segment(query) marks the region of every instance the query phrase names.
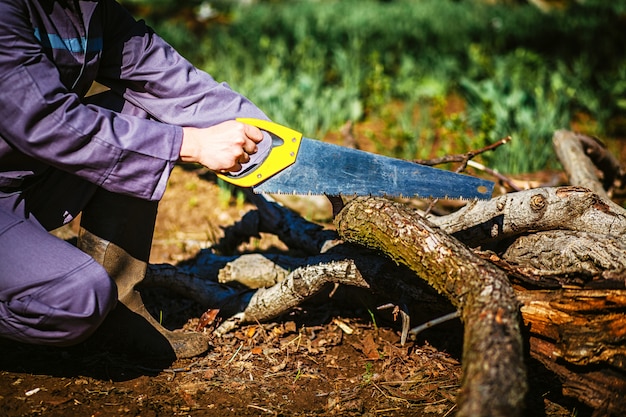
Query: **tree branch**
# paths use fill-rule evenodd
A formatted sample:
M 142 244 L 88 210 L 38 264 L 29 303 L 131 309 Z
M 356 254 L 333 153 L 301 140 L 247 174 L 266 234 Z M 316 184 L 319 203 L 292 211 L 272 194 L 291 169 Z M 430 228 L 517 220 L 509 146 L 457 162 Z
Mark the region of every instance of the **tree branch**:
M 359 198 L 349 202 L 336 219 L 337 230 L 345 240 L 384 252 L 397 262 L 407 266 L 439 292 L 444 295 L 460 310 L 465 329 L 463 356 L 463 381 L 458 403 L 460 416 L 512 416 L 521 415 L 527 386 L 519 324 L 519 306 L 505 274 L 492 264 L 477 257 L 466 247 L 402 205 L 388 200 Z

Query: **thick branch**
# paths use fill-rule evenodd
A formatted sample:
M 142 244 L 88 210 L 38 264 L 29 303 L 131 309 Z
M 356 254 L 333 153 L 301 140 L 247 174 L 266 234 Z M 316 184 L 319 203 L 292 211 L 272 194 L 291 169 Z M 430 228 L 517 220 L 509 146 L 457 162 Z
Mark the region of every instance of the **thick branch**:
M 596 194 L 586 189 L 575 187 L 548 187 L 506 194 L 487 201 L 473 201 L 458 211 L 442 217 L 429 216 L 428 220 L 470 246 L 475 246 L 532 231 L 553 230 L 568 230 L 590 232 L 620 237 L 626 234 L 626 212 L 617 205 L 605 201 Z
M 559 160 L 568 176 L 569 183 L 578 186 L 586 188 L 594 192 L 602 198 L 606 200 L 611 200 L 599 179 L 597 174 L 598 170 L 589 158 L 585 152 L 582 144 L 577 134 L 566 130 L 557 130 L 553 136 L 553 144 Z
M 402 205 L 383 199 L 366 199 L 358 198 L 349 203 L 336 219 L 337 228 L 341 236 L 346 240 L 382 251 L 396 261 L 407 266 L 447 298 L 460 310 L 465 326 L 463 357 L 464 376 L 459 401 L 459 416 L 499 415 L 506 416 L 520 415 L 526 390 L 525 368 L 523 364 L 523 349 L 519 326 L 518 305 L 511 287 L 505 274 L 490 263 L 478 258 L 465 246 L 433 226 Z
M 603 286 L 607 288 L 624 288 L 626 284 L 626 243 L 623 239 L 603 234 L 557 230 L 521 235 L 510 245 L 502 255 L 502 259 L 509 264 L 503 268 L 509 273 L 521 278 L 527 282 L 541 286 L 558 287 L 576 285 L 581 287 L 590 286 Z
M 291 272 L 283 281 L 271 287 L 256 290 L 245 307 L 240 313 L 231 318 L 216 330 L 217 335 L 225 333 L 240 322 L 264 321 L 275 317 L 296 306 L 308 298 L 316 294 L 327 284 L 331 282 L 360 287 L 368 288 L 369 284 L 365 281 L 353 261 L 349 260 L 343 260 L 300 267 Z

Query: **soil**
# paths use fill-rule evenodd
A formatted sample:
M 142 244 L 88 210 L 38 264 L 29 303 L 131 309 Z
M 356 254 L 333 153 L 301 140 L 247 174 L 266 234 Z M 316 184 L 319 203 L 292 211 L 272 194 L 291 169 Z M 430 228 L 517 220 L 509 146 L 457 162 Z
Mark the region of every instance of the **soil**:
M 378 313 L 376 302 L 348 293 L 330 298 L 326 293 L 273 321 L 241 327 L 221 338 L 211 335 L 211 349 L 202 356 L 164 364 L 82 345 L 65 348 L 38 347 L 0 340 L 0 411 L 3 416 L 146 416 L 309 416 L 313 415 L 360 416 L 453 416 L 461 375 L 462 325 L 457 320 L 433 328 L 401 346 L 397 321 Z M 220 237 L 224 227 L 234 223 L 253 206 L 222 190 L 205 171 L 187 167 L 176 167 L 159 211 L 151 262 L 175 264 L 190 259 L 200 250 L 210 248 Z M 529 360 L 531 390 L 527 415 L 569 416 L 586 414 L 584 407 L 560 397 L 560 383 L 541 367 Z M 207 306 L 198 306 L 188 299 L 152 289 L 143 291 L 147 306 L 167 327 L 193 329 Z M 286 250 L 273 236 L 263 236 L 237 249 L 240 253 Z

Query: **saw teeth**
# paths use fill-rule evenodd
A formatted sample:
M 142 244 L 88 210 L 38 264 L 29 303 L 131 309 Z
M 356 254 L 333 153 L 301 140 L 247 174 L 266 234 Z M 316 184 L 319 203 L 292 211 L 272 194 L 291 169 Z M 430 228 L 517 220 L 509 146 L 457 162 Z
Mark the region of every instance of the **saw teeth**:
M 408 196 L 401 194 L 396 195 L 384 193 L 376 194 L 369 193 L 369 197 L 373 197 L 380 196 L 388 198 L 417 199 L 439 199 L 463 201 L 469 202 L 470 201 L 481 200 L 481 197 L 454 197 L 449 195 L 437 196 L 430 195 L 426 196 L 418 195 Z M 253 191 L 257 194 L 266 194 L 289 195 L 319 196 L 326 194 L 321 192 L 308 191 L 306 192 L 299 192 L 296 190 L 281 190 L 271 191 L 267 189 L 260 191 L 253 187 Z M 339 195 L 350 198 L 357 197 L 361 194 L 353 193 L 342 193 Z

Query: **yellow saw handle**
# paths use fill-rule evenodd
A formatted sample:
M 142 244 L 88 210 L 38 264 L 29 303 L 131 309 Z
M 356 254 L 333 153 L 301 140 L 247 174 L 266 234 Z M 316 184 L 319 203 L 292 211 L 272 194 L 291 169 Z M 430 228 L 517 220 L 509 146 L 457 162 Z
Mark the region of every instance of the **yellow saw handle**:
M 293 164 L 296 160 L 302 138 L 302 133 L 270 121 L 252 118 L 236 118 L 237 121 L 254 126 L 269 133 L 272 137 L 273 142 L 269 154 L 261 164 L 242 176 L 233 176 L 226 174 L 217 173 L 217 176 L 225 181 L 241 187 L 252 187 L 260 183 Z

